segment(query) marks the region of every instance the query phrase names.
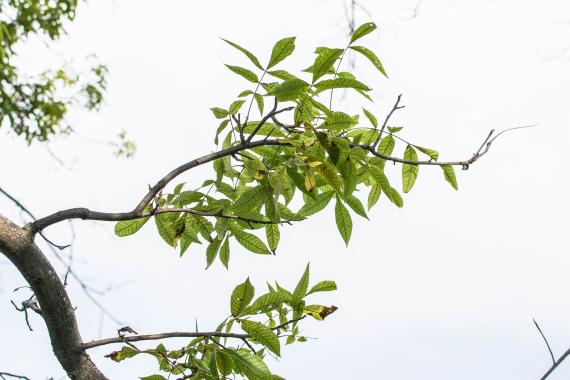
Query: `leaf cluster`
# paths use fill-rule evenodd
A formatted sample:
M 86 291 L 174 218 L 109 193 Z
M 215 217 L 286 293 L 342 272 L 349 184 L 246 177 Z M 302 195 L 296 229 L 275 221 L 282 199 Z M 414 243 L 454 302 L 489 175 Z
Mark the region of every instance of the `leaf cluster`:
M 64 67 L 57 70 L 48 70 L 38 75 L 23 77 L 12 62 L 12 58 L 16 55 L 17 46 L 33 35 L 50 40 L 57 40 L 65 33 L 64 26 L 76 16 L 77 0 L 32 1 L 12 0 L 0 0 L 0 85 L 0 127 L 8 128 L 18 135 L 23 136 L 28 143 L 35 141 L 45 141 L 57 134 L 69 132 L 71 128 L 65 118 L 69 108 L 77 104 L 88 110 L 97 110 L 101 106 L 106 85 L 107 67 L 96 63 L 88 72 L 74 73 L 71 69 Z
M 197 337 L 183 347 L 169 350 L 162 343 L 152 349 L 141 350 L 133 346 L 125 346 L 119 351 L 113 352 L 106 356 L 117 362 L 142 354 L 153 356 L 157 360 L 160 371 L 165 374 L 154 374 L 140 379 L 167 379 L 169 375 L 182 375 L 189 379 L 225 379 L 237 375 L 253 380 L 283 379 L 271 372 L 264 360 L 268 355 L 281 357 L 281 346 L 307 341 L 307 337 L 301 334 L 300 325 L 307 315 L 321 321 L 334 312 L 338 308 L 315 304 L 307 305 L 306 298 L 311 294 L 337 290 L 336 284 L 332 281 L 322 281 L 309 288 L 310 268 L 308 264 L 304 272 L 293 290 L 287 290 L 277 283 L 273 285 L 267 284 L 267 292 L 256 298 L 254 287 L 248 278 L 233 290 L 230 300 L 230 315 L 216 328 L 215 332 L 229 334 L 237 331 L 236 337 L 223 337 L 208 335 Z

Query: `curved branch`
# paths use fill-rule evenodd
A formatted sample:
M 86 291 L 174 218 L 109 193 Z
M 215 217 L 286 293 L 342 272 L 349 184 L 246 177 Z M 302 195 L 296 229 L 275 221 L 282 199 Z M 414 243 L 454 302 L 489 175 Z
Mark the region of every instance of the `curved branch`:
M 220 158 L 233 155 L 240 151 L 262 146 L 279 145 L 287 144 L 280 140 L 276 139 L 264 140 L 242 143 L 226 149 L 206 155 L 186 163 L 176 168 L 170 172 L 155 184 L 132 211 L 128 212 L 112 213 L 92 211 L 86 208 L 74 208 L 60 211 L 46 217 L 37 220 L 30 224 L 31 233 L 36 233 L 55 223 L 70 219 L 83 219 L 107 221 L 117 221 L 137 219 L 142 217 L 145 208 L 160 191 L 171 181 L 179 175 L 191 169 Z
M 97 368 L 86 353 L 81 348 L 81 339 L 74 311 L 66 291 L 56 272 L 40 249 L 33 242 L 33 233 L 27 228 L 21 228 L 0 214 L 0 251 L 12 262 L 28 283 L 35 295 L 40 307 L 50 338 L 54 353 L 60 363 L 71 379 L 81 379 L 102 380 L 107 379 Z

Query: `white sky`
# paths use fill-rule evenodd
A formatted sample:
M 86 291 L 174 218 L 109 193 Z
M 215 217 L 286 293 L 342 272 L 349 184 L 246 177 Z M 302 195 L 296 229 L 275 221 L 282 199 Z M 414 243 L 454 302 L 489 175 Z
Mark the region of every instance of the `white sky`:
M 336 279 L 340 290 L 314 299 L 340 308 L 326 322 L 305 322 L 306 334 L 319 339 L 285 348 L 280 362 L 271 363 L 273 371 L 289 379 L 321 378 L 334 379 L 538 379 L 550 365 L 546 348 L 531 320 L 537 318 L 558 356 L 570 346 L 568 287 L 570 262 L 567 218 L 570 211 L 567 153 L 570 147 L 570 55 L 550 59 L 555 49 L 570 46 L 570 4 L 565 1 L 424 1 L 415 20 L 406 19 L 414 2 L 363 2 L 381 31 L 362 41 L 379 54 L 391 78 L 383 80 L 366 61 L 356 59 L 358 74 L 374 88 L 376 102 L 365 106 L 381 116 L 389 109 L 400 91 L 407 108 L 395 114 L 394 124 L 406 126 L 402 134 L 420 144 L 440 150 L 442 159 L 468 158 L 490 130 L 539 123 L 539 127 L 507 134 L 493 145 L 490 153 L 466 172 L 458 173 L 460 192 L 453 191 L 436 168 L 421 168 L 417 183 L 400 211 L 382 199 L 371 213 L 372 222 L 355 218 L 351 244 L 346 250 L 336 229 L 332 209 L 284 231 L 277 257 L 262 257 L 233 249 L 229 272 L 218 263 L 206 272 L 203 250 L 195 249 L 181 259 L 163 243 L 151 226 L 130 238 L 114 238 L 111 223 L 76 222 L 75 270 L 97 288 L 128 282 L 101 299 L 107 308 L 140 333 L 193 330 L 195 317 L 203 331 L 213 329 L 228 312 L 229 293 L 250 274 L 260 293 L 265 281 L 276 279 L 292 288 L 310 260 L 313 280 Z M 77 134 L 50 144 L 50 149 L 72 167 L 62 168 L 40 144 L 29 147 L 4 131 L 0 140 L 1 186 L 13 193 L 40 217 L 63 208 L 84 206 L 103 211 L 127 211 L 135 205 L 151 183 L 179 164 L 212 151 L 216 122 L 207 108 L 227 105 L 247 84 L 228 71 L 222 63 L 246 65 L 247 59 L 217 38 L 221 36 L 243 45 L 261 57 L 267 57 L 274 42 L 284 36 L 297 36 L 297 50 L 282 68 L 304 68 L 312 62 L 315 45 L 343 46 L 347 43 L 342 1 L 164 2 L 109 0 L 81 5 L 78 18 L 69 29 L 69 37 L 48 51 L 40 46 L 23 50 L 20 59 L 29 68 L 57 62 L 65 55 L 79 60 L 92 51 L 112 70 L 105 109 L 98 114 L 75 114 Z M 22 316 L 14 311 L 8 300 L 24 296 L 10 291 L 24 282 L 4 258 L 0 262 L 0 369 L 24 374 L 34 379 L 64 376 L 50 349 L 43 322 L 32 316 L 33 333 L 28 331 Z M 112 347 L 90 351 L 94 361 L 112 379 L 129 379 L 158 371 L 150 358 L 137 358 L 118 365 L 103 357 Z M 100 314 L 74 283 L 69 288 L 84 339 L 98 338 Z M 116 160 L 108 147 L 87 140 L 107 141 L 124 127 L 140 148 L 134 160 Z M 62 244 L 70 239 L 66 224 L 48 230 L 50 236 Z M 185 175 L 183 180 L 199 183 L 213 172 L 210 166 Z M 5 200 L 0 198 L 0 212 L 19 221 L 19 213 Z M 554 380 L 570 377 L 570 364 L 564 364 L 550 378 Z M 117 326 L 106 318 L 102 328 L 104 337 L 115 335 Z M 361 98 L 351 97 L 347 106 L 357 110 Z M 399 184 L 399 168 L 395 166 L 392 177 Z M 358 23 L 370 20 L 360 12 Z

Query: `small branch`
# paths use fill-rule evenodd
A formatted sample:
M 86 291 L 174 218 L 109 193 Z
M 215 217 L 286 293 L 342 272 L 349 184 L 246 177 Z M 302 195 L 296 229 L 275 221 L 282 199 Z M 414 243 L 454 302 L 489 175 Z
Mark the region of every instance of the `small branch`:
M 20 202 L 10 194 L 0 187 L 0 193 L 4 194 L 11 201 L 34 221 L 38 219 Z M 41 232 L 40 231 L 40 236 L 47 242 L 60 250 L 62 250 L 68 247 L 70 246 L 68 245 L 60 245 L 56 244 L 50 240 Z
M 142 341 L 157 340 L 171 338 L 189 337 L 193 338 L 200 337 L 215 337 L 234 338 L 243 340 L 249 337 L 247 334 L 229 333 L 224 333 L 215 331 L 213 332 L 176 332 L 153 334 L 145 335 L 127 336 L 110 338 L 88 342 L 81 345 L 82 350 L 86 350 L 101 346 L 110 344 L 123 343 Z
M 533 322 L 536 327 L 541 335 L 547 347 L 551 357 L 553 364 L 553 366 L 556 362 L 553 352 L 547 339 L 542 331 L 540 327 L 534 318 L 533 317 Z
M 376 148 L 377 145 L 380 140 L 389 120 L 392 115 L 396 110 L 404 108 L 406 106 L 399 106 L 399 103 L 401 99 L 402 95 L 402 94 L 398 95 L 397 99 L 393 107 L 386 117 L 383 124 L 380 129 L 379 134 L 374 143 L 371 147 Z
M 277 109 L 278 103 L 276 97 L 273 109 L 267 114 L 265 115 L 252 132 L 248 137 L 246 141 L 246 143 L 250 143 L 253 138 L 257 133 L 262 126 L 271 118 L 280 113 L 292 110 L 296 107 L 291 106 L 278 110 Z
M 173 213 L 188 213 L 201 216 L 208 217 L 217 217 L 229 219 L 238 220 L 244 221 L 249 223 L 264 224 L 291 224 L 292 222 L 301 221 L 299 220 L 284 220 L 276 221 L 262 220 L 249 218 L 233 215 L 224 214 L 221 212 L 207 212 L 186 208 L 167 208 L 165 209 L 157 209 L 150 212 L 146 212 L 142 214 L 142 217 L 146 217 L 158 214 Z
M 297 322 L 307 317 L 307 315 L 304 315 L 300 317 L 295 319 L 290 320 L 282 324 L 272 328 L 272 330 L 278 330 L 287 327 L 289 324 Z
M 400 158 L 389 156 L 376 152 L 374 145 L 351 144 L 350 147 L 359 147 L 370 152 L 374 155 L 385 160 L 400 163 L 414 165 L 422 165 L 443 166 L 445 165 L 460 166 L 464 169 L 468 169 L 471 164 L 472 164 L 487 153 L 492 143 L 502 134 L 516 129 L 529 128 L 536 126 L 537 125 L 531 125 L 527 126 L 523 126 L 511 128 L 500 132 L 492 138 L 495 130 L 491 130 L 479 148 L 470 159 L 459 161 L 447 161 L 443 162 L 430 160 L 418 161 L 402 159 Z
M 6 376 L 23 380 L 31 380 L 31 379 L 27 377 L 22 375 L 18 375 L 6 372 L 0 372 L 0 378 L 2 379 L 6 379 L 5 375 Z

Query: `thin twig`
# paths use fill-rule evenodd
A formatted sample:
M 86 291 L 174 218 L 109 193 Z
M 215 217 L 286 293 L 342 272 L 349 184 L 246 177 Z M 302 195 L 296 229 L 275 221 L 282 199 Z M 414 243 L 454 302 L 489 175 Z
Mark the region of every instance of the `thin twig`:
M 31 380 L 31 379 L 25 376 L 21 375 L 17 375 L 12 373 L 4 372 L 0 372 L 0 378 L 5 379 L 7 379 L 3 376 L 8 376 L 10 377 L 19 379 L 24 380 Z
M 551 357 L 553 364 L 553 366 L 556 362 L 553 352 L 547 339 L 542 331 L 540 327 L 534 318 L 533 317 L 533 322 L 536 327 L 541 335 L 547 347 Z
M 399 106 L 399 102 L 401 101 L 402 94 L 398 95 L 397 99 L 393 107 L 389 113 L 387 115 L 382 125 L 378 135 L 373 145 L 371 146 L 375 149 L 377 145 L 381 138 L 385 128 L 386 127 L 389 120 L 392 115 L 396 110 L 404 108 L 406 106 Z

